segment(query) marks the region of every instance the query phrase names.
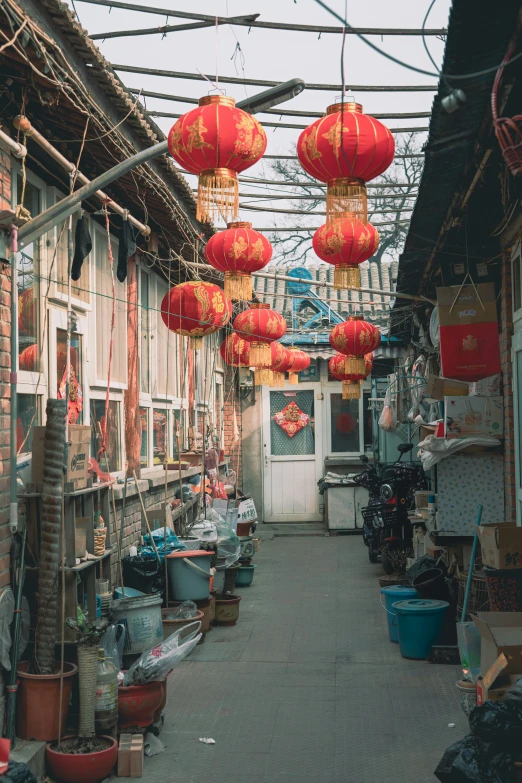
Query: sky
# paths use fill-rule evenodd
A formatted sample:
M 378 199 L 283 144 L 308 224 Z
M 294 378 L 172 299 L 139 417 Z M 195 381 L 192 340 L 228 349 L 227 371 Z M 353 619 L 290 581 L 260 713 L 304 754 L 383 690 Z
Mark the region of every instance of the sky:
M 175 33 L 101 40 L 96 42 L 105 57 L 113 63 L 197 73 L 203 73 L 282 81 L 297 77 L 313 83 L 341 84 L 341 35 L 271 30 L 225 25 Z M 340 26 L 339 22 L 314 0 L 155 0 L 149 4 L 161 8 L 213 15 L 228 16 L 259 13 L 261 21 Z M 437 85 L 437 77 L 415 73 L 386 59 L 353 35 L 347 35 L 345 45 L 345 73 L 347 85 Z M 350 0 L 326 0 L 332 9 L 345 16 L 352 26 L 387 28 L 420 28 L 431 0 L 371 0 L 355 3 Z M 74 6 L 81 24 L 91 33 L 154 27 L 165 24 L 182 24 L 184 20 L 170 17 L 93 5 L 81 0 L 74 0 Z M 364 113 L 430 111 L 435 92 L 385 93 L 347 90 L 347 94 L 363 105 Z M 127 87 L 198 98 L 215 90 L 206 82 L 118 72 Z M 421 36 L 371 36 L 372 42 L 404 61 L 433 72 L 433 67 L 425 51 Z M 338 97 L 339 92 L 307 90 L 280 108 L 322 111 Z M 266 128 L 268 140 L 267 154 L 292 154 L 300 130 Z M 451 0 L 435 0 L 427 24 L 428 28 L 447 28 Z M 252 220 L 254 226 L 283 225 L 288 221 L 284 214 L 243 212 L 242 219 Z M 183 103 L 147 98 L 142 100 L 149 110 L 183 113 L 193 107 Z M 226 84 L 221 87 L 238 101 L 266 88 Z M 435 61 L 441 64 L 445 42 L 434 36 L 428 36 L 426 42 Z M 429 119 L 384 120 L 389 127 L 427 126 Z M 269 161 L 262 161 L 245 174 L 272 179 Z M 156 118 L 156 122 L 167 134 L 175 119 Z M 284 118 L 288 122 L 308 124 L 307 118 Z M 274 115 L 258 115 L 259 120 L 278 121 Z M 420 144 L 426 140 L 426 134 L 418 134 Z M 280 209 L 286 202 L 278 201 L 273 205 Z

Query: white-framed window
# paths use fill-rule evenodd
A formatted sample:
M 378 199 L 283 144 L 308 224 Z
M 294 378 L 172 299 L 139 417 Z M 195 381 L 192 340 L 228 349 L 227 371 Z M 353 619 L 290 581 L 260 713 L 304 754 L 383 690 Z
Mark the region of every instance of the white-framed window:
M 141 266 L 136 269 L 139 279 L 138 293 L 139 297 L 139 374 L 140 378 L 139 385 L 141 395 L 151 395 L 151 380 L 152 346 L 154 335 L 152 327 L 152 313 L 151 309 L 152 293 L 152 284 L 153 276 Z
M 109 265 L 107 233 L 96 224 L 91 233 L 93 241 L 95 298 L 94 306 L 95 314 L 91 335 L 95 353 L 95 360 L 91 365 L 91 385 L 98 387 L 107 385 L 111 336 L 111 323 L 113 302 L 111 272 Z M 114 269 L 115 293 L 115 321 L 110 385 L 112 389 L 125 388 L 127 383 L 127 293 L 126 282 L 119 283 Z M 118 250 L 118 241 L 111 236 L 112 256 L 117 260 Z
M 151 466 L 151 447 L 152 443 L 151 420 L 151 407 L 148 405 L 140 405 L 139 410 L 139 417 L 141 433 L 140 460 L 140 466 L 143 468 L 147 468 Z
M 108 411 L 108 418 L 105 414 L 106 404 L 106 392 L 91 390 L 89 407 L 91 432 L 91 456 L 96 460 L 102 443 L 102 433 L 107 427 L 107 446 L 105 454 L 101 457 L 100 466 L 103 470 L 108 470 L 113 473 L 124 471 L 124 427 L 123 398 L 121 394 L 110 393 Z
M 342 383 L 331 378 L 326 367 L 328 381 L 325 387 L 326 405 L 326 454 L 331 455 L 358 456 L 366 451 L 365 444 L 368 440 L 368 405 L 367 401 L 370 390 L 370 380 L 363 381 L 360 399 L 342 400 Z
M 72 310 L 70 359 L 71 371 L 78 386 L 77 400 L 71 400 L 71 404 L 77 403 L 77 413 L 76 424 L 89 424 L 89 408 L 90 390 L 88 380 L 89 374 L 87 365 L 88 323 L 85 314 Z M 65 308 L 50 307 L 48 311 L 48 322 L 49 382 L 48 393 L 51 398 L 64 397 L 67 367 L 67 312 Z
M 182 338 L 176 333 L 168 329 L 161 316 L 161 303 L 169 288 L 167 283 L 155 274 L 154 278 L 155 296 L 155 305 L 153 314 L 153 322 L 155 326 L 155 336 L 152 353 L 154 366 L 156 371 L 153 376 L 152 391 L 153 397 L 157 399 L 172 399 L 181 397 L 180 368 L 180 342 Z
M 39 426 L 42 422 L 43 400 L 43 393 L 37 393 L 33 390 L 32 385 L 28 387 L 24 384 L 19 384 L 18 388 L 17 399 L 18 408 L 16 428 L 17 452 L 24 453 L 32 451 L 32 435 L 34 426 Z
M 48 257 L 49 270 L 52 266 L 50 294 L 57 301 L 67 302 L 68 296 L 68 279 L 69 261 L 68 240 L 69 216 L 63 221 L 57 223 L 47 235 Z M 91 284 L 91 253 L 84 259 L 79 280 L 71 282 L 71 296 L 74 306 L 89 311 L 92 307 Z M 47 187 L 47 204 L 59 203 L 66 195 L 54 187 Z M 72 245 L 74 254 L 76 228 L 81 210 L 77 210 L 72 216 Z M 92 236 L 94 221 L 84 214 L 84 218 Z

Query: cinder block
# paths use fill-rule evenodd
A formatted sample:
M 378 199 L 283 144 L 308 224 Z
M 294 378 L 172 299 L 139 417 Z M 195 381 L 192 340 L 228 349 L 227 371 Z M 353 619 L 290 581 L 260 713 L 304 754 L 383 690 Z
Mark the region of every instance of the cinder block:
M 118 777 L 130 777 L 131 746 L 133 735 L 129 734 L 121 734 L 118 753 Z
M 144 737 L 140 734 L 132 735 L 132 739 L 130 751 L 130 778 L 139 778 L 143 776 L 144 745 Z

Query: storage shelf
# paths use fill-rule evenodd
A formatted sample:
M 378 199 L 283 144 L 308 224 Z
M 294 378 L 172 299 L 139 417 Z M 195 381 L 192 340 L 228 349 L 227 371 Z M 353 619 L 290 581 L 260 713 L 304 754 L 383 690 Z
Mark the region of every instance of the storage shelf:
M 106 549 L 103 555 L 83 561 L 78 565 L 71 567 L 65 567 L 66 571 L 78 572 L 86 569 L 93 565 L 95 565 L 111 555 L 116 552 L 116 547 L 109 548 L 111 549 Z

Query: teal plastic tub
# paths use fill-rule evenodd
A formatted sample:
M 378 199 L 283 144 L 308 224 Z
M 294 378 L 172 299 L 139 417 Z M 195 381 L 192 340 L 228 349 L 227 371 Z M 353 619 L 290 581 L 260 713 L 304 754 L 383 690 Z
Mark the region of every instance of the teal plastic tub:
M 437 600 L 415 599 L 408 599 L 393 603 L 392 608 L 396 614 L 396 620 L 398 627 L 399 643 L 401 655 L 405 658 L 422 660 L 427 658 L 433 646 L 439 637 L 443 627 L 446 613 L 449 606 L 448 602 Z
M 210 568 L 212 552 L 201 550 L 174 552 L 167 556 L 167 569 L 171 594 L 171 598 L 176 601 L 190 600 L 194 601 L 208 599 L 210 595 Z
M 394 643 L 399 643 L 398 629 L 393 606 L 394 603 L 403 600 L 417 598 L 417 593 L 415 589 L 407 585 L 395 585 L 381 588 L 380 592 L 384 599 L 384 607 L 386 612 L 389 640 Z
M 239 567 L 237 571 L 236 578 L 235 586 L 238 587 L 250 586 L 253 580 L 254 574 L 255 565 L 250 565 L 248 566 L 243 566 Z

